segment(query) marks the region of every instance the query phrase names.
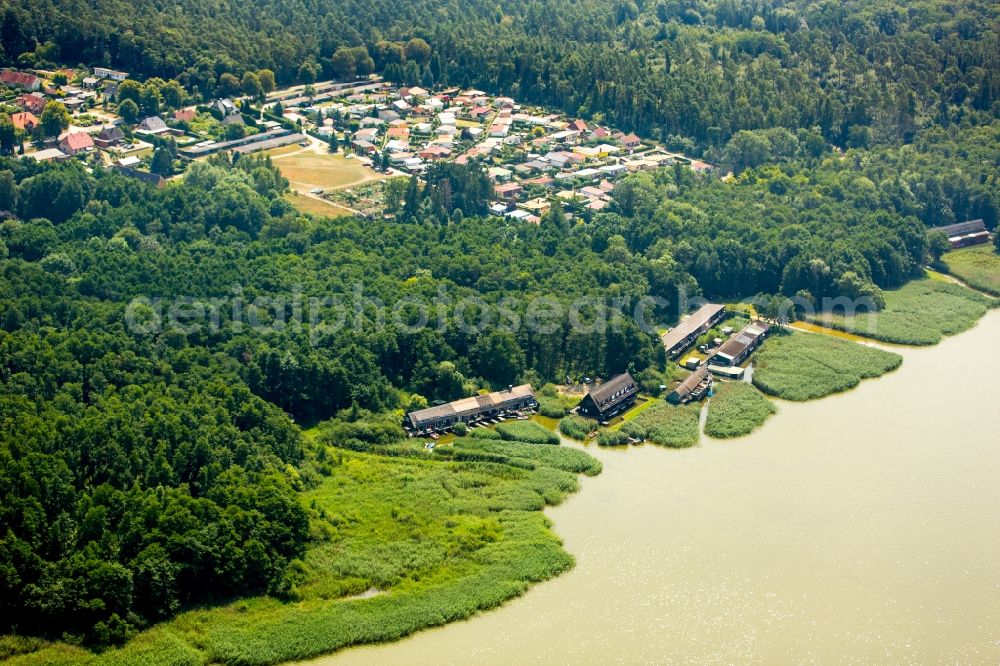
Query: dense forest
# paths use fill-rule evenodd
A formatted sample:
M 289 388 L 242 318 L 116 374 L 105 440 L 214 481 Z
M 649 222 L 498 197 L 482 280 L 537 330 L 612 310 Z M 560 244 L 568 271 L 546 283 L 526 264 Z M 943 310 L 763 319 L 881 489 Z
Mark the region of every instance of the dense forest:
M 653 393 L 667 380 L 656 328 L 678 320 L 682 295 L 732 299 L 756 295 L 874 297 L 909 280 L 942 251 L 925 228 L 980 217 L 994 230 L 1000 216 L 997 169 L 1000 159 L 1000 56 L 997 7 L 991 3 L 681 0 L 642 2 L 623 0 L 337 2 L 46 0 L 29 4 L 0 0 L 0 62 L 13 65 L 106 64 L 129 70 L 133 77 L 175 78 L 193 95 L 208 99 L 251 71 L 271 69 L 280 84 L 385 71 L 391 78 L 483 88 L 643 133 L 723 166 L 714 176 L 680 167 L 630 176 L 617 184 L 613 204 L 603 212 L 551 210 L 537 226 L 484 216 L 491 188 L 480 166 L 441 165 L 401 187 L 393 221 L 319 220 L 300 214 L 283 198 L 288 184 L 266 158 L 215 159 L 190 166 L 184 179 L 159 190 L 101 168 L 0 158 L 0 632 L 42 635 L 93 645 L 113 644 L 185 608 L 252 594 L 288 596 L 310 537 L 311 511 L 299 499 L 318 476 L 300 427 L 337 417 L 351 439 L 393 439 L 400 412 L 521 381 L 542 384 L 630 370 Z M 647 327 L 629 315 L 650 296 L 660 300 Z
M 189 89 L 211 97 L 224 74 L 268 68 L 282 84 L 387 68 L 426 84 L 472 85 L 594 119 L 607 118 L 623 128 L 666 140 L 677 149 L 700 151 L 723 146 L 741 129 L 815 128 L 826 141 L 845 148 L 911 140 L 918 128 L 1000 115 L 1000 56 L 997 5 L 973 0 L 957 2 L 788 1 L 680 0 L 504 1 L 413 0 L 402 3 L 318 0 L 313 2 L 221 1 L 213 3 L 100 0 L 91 3 L 44 0 L 27 5 L 6 0 L 0 3 L 0 60 L 31 65 L 62 62 L 117 65 L 137 76 L 176 78 Z M 345 49 L 362 46 L 372 58 L 354 58 L 359 67 L 344 67 Z

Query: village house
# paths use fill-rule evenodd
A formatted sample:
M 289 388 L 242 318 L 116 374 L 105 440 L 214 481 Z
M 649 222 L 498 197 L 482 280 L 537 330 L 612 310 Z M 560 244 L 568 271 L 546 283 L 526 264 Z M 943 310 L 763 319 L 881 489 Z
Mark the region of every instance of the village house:
M 365 153 L 374 153 L 376 150 L 376 146 L 368 141 L 360 139 L 352 139 L 351 146 L 355 151 Z
M 430 145 L 418 153 L 421 158 L 433 160 L 434 159 L 440 159 L 448 157 L 452 152 L 450 148 L 438 145 Z
M 21 95 L 17 98 L 16 103 L 19 107 L 36 114 L 41 114 L 47 102 L 46 97 L 36 92 L 31 93 L 26 93 Z
M 500 415 L 527 409 L 533 409 L 538 405 L 529 383 L 484 395 L 478 395 L 408 413 L 404 421 L 404 429 L 411 434 L 421 434 L 449 429 L 457 423 L 474 423 Z
M 12 87 L 30 91 L 36 91 L 40 89 L 41 85 L 41 79 L 33 74 L 21 72 L 15 70 L 5 69 L 0 74 L 0 83 Z
M 59 147 L 66 155 L 73 156 L 93 150 L 95 144 L 91 136 L 85 132 L 73 132 L 65 135 L 59 140 Z
M 216 99 L 211 106 L 212 109 L 220 114 L 223 118 L 240 113 L 236 105 L 229 98 L 223 98 L 221 99 Z
M 639 391 L 638 385 L 629 373 L 625 372 L 591 388 L 581 401 L 578 407 L 578 412 L 583 415 L 594 418 L 603 423 L 624 412 L 634 404 Z
M 112 125 L 104 128 L 94 139 L 94 144 L 101 148 L 105 149 L 116 145 L 124 139 L 124 134 L 120 127 L 116 125 Z
M 629 150 L 633 150 L 640 147 L 642 142 L 640 138 L 634 134 L 630 133 L 621 137 L 619 141 L 623 147 Z
M 39 124 L 39 119 L 32 113 L 27 111 L 10 114 L 12 123 L 16 128 L 31 133 Z
M 31 153 L 30 157 L 39 162 L 58 161 L 63 161 L 71 158 L 58 148 L 49 148 Z
M 763 322 L 754 322 L 745 327 L 721 346 L 718 350 L 709 360 L 709 365 L 727 367 L 739 366 L 762 344 L 769 331 L 769 325 Z
M 668 358 L 674 358 L 693 344 L 698 337 L 724 318 L 726 313 L 725 306 L 720 304 L 708 304 L 701 306 L 697 311 L 681 321 L 673 328 L 662 335 L 661 340 Z
M 196 117 L 197 113 L 196 109 L 192 108 L 176 110 L 173 115 L 174 120 L 181 122 L 191 122 Z
M 512 200 L 518 198 L 523 192 L 523 187 L 516 183 L 509 182 L 500 184 L 495 187 L 495 193 L 498 198 L 506 200 Z
M 110 79 L 116 81 L 123 81 L 128 78 L 128 72 L 120 71 L 104 67 L 95 67 L 93 71 L 94 76 L 103 79 Z
M 143 119 L 138 125 L 136 129 L 137 133 L 153 135 L 157 135 L 170 132 L 170 128 L 166 124 L 159 116 L 151 116 Z

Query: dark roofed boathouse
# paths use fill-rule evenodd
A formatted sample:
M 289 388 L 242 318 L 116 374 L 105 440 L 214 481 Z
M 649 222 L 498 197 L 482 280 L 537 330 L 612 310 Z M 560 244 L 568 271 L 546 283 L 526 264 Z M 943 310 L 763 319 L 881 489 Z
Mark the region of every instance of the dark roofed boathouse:
M 594 418 L 601 422 L 606 421 L 625 411 L 634 404 L 639 391 L 637 383 L 629 373 L 625 372 L 612 378 L 605 382 L 592 388 L 579 404 L 578 410 L 580 414 Z
M 738 366 L 750 356 L 760 345 L 764 340 L 770 329 L 769 325 L 763 322 L 753 322 L 744 328 L 722 345 L 719 349 L 709 360 L 709 364 L 714 366 L 731 367 Z

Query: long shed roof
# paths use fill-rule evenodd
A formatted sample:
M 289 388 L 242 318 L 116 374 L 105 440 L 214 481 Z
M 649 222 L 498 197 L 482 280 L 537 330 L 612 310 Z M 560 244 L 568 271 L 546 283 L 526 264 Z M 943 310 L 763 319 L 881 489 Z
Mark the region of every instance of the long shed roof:
M 706 304 L 678 324 L 672 329 L 661 336 L 662 341 L 666 349 L 672 349 L 708 323 L 722 311 L 724 311 L 725 306 L 721 304 Z

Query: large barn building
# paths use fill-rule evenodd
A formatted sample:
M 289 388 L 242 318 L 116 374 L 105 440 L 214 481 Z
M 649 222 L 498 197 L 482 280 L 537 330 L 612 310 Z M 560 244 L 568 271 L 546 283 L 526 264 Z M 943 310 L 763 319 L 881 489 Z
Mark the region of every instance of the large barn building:
M 947 237 L 952 247 L 957 248 L 987 242 L 989 239 L 989 233 L 982 218 L 955 224 L 930 229 L 930 231 L 938 231 L 944 233 Z
M 634 404 L 639 391 L 638 385 L 629 373 L 625 372 L 612 378 L 605 382 L 592 388 L 579 404 L 578 411 L 582 415 L 594 418 L 602 423 L 625 411 Z
M 445 430 L 460 422 L 470 423 L 504 414 L 502 413 L 537 407 L 537 403 L 530 383 L 483 395 L 478 395 L 408 413 L 404 422 L 404 428 L 414 434 Z
M 720 304 L 706 304 L 688 317 L 680 322 L 672 329 L 660 336 L 668 358 L 675 358 L 694 343 L 698 337 L 724 318 L 726 313 L 725 306 Z

